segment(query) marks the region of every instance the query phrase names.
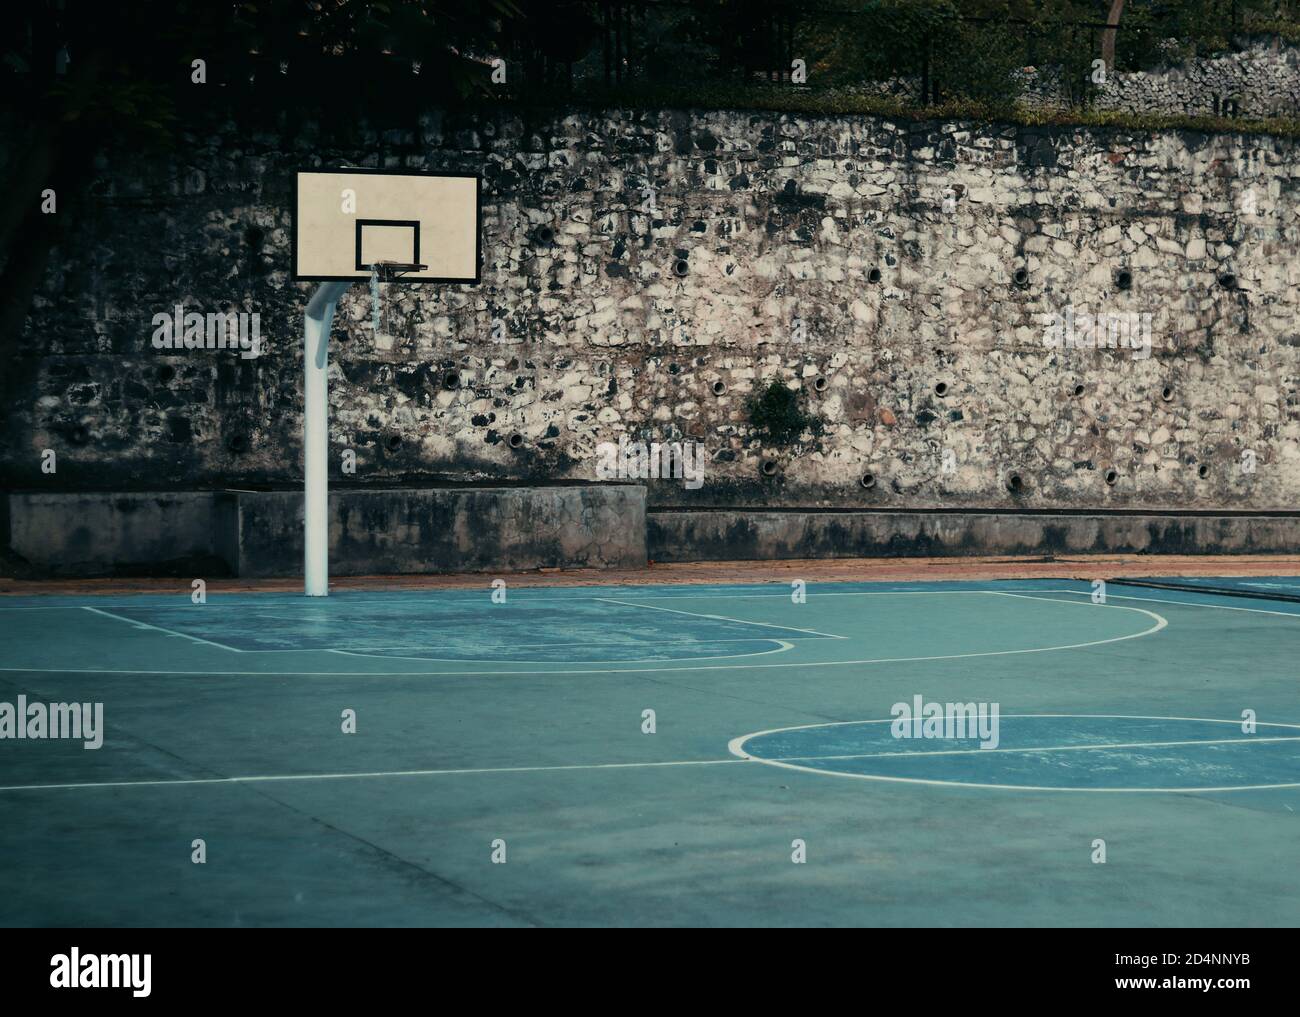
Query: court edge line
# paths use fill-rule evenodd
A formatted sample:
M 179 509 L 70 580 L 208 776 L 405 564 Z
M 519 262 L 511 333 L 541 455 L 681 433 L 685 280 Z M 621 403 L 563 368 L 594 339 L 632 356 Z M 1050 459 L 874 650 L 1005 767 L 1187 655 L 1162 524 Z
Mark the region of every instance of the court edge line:
M 635 602 L 606 597 L 595 597 L 594 600 L 655 611 L 679 614 L 711 620 L 720 620 L 738 624 L 780 629 L 789 632 L 798 632 L 823 637 L 842 640 L 848 637 L 808 629 L 762 622 L 738 619 L 716 614 L 707 614 L 641 604 Z
M 828 592 L 808 591 L 808 597 L 924 596 L 992 593 L 1027 596 L 1039 593 L 1058 593 L 1079 596 L 1091 596 L 1090 590 L 1064 589 L 1031 589 L 1016 591 L 990 590 L 911 590 Z M 1218 604 L 1210 604 L 1108 593 L 1106 598 L 1140 602 L 1254 613 L 1300 619 L 1300 611 L 1286 612 Z M 697 594 L 677 596 L 648 596 L 627 602 L 631 604 L 643 599 L 693 600 L 698 599 L 763 599 L 786 600 L 786 593 L 733 595 L 721 594 Z M 0 606 L 0 613 L 9 612 L 63 610 L 93 610 L 105 615 L 109 613 L 84 605 L 41 605 L 37 606 L 10 607 Z M 233 652 L 302 652 L 297 650 L 270 650 L 246 651 L 216 643 L 209 644 Z M 162 631 L 203 642 L 211 642 L 152 626 Z M 575 597 L 565 599 L 586 600 L 599 600 L 604 598 L 594 597 Z M 120 620 L 139 625 L 132 619 L 121 617 Z M 239 606 L 214 604 L 209 606 Z M 846 638 L 838 635 L 829 638 Z M 1208 593 L 1200 596 L 1214 596 Z
M 771 757 L 784 762 L 803 760 L 819 761 L 882 758 L 926 758 L 959 755 L 990 755 L 994 753 L 1020 753 L 1086 751 L 1104 751 L 1118 749 L 1178 747 L 1200 745 L 1239 744 L 1253 744 L 1300 741 L 1300 735 L 1258 738 L 1250 736 L 1227 739 L 1213 739 L 1157 742 L 1115 743 L 1080 745 L 981 748 L 925 751 L 927 750 L 833 755 Z
M 91 612 L 123 622 L 138 628 L 161 632 L 167 635 L 178 637 L 194 642 L 233 652 L 240 653 L 244 651 L 198 637 L 179 632 L 145 622 L 138 621 L 134 619 L 90 606 L 81 605 L 79 609 Z
M 874 723 L 893 723 L 889 719 L 806 725 L 743 736 L 728 745 L 734 756 L 722 759 L 482 768 L 438 769 L 285 775 L 253 775 L 232 777 L 0 786 L 0 791 L 52 790 L 263 783 L 320 780 L 364 779 L 421 776 L 443 776 L 647 768 L 732 764 L 749 762 L 781 766 L 825 776 L 844 776 L 954 786 L 1034 790 L 1106 791 L 1155 791 L 1172 792 L 1300 787 L 1300 783 L 1235 787 L 1186 789 L 1034 788 L 1006 785 L 987 785 L 851 774 L 793 765 L 794 760 L 811 761 L 904 756 L 910 753 L 886 753 L 851 755 L 759 757 L 732 748 L 735 744 L 768 733 L 812 728 Z M 1014 752 L 1076 751 L 1214 744 L 1257 744 L 1267 742 L 1300 741 L 1300 736 L 1280 736 L 1271 738 L 1244 738 L 1192 741 L 1133 743 L 1084 746 L 1059 746 L 1016 749 L 939 751 L 911 754 L 924 757 L 994 751 Z M 1026 717 L 1092 717 L 1116 719 L 1122 715 L 1007 715 Z M 1239 722 L 1198 718 L 1131 718 L 1126 719 L 1176 719 L 1235 724 Z M 1260 723 L 1264 726 L 1300 728 L 1298 724 Z
M 1285 612 L 1218 604 L 1207 604 L 1190 601 L 1177 601 L 1160 598 L 1121 595 L 1107 592 L 1107 599 L 1119 599 L 1171 605 L 1255 613 L 1300 619 L 1300 611 Z M 903 596 L 916 596 L 997 593 L 1008 593 L 1012 591 L 992 590 L 909 590 L 826 592 L 809 590 L 808 597 Z M 784 592 L 767 594 L 694 594 L 677 596 L 665 595 L 649 595 L 627 602 L 633 604 L 640 600 L 660 599 L 675 600 L 716 599 L 762 599 L 785 600 L 788 595 Z M 37 605 L 17 607 L 0 606 L 0 613 L 9 612 L 89 609 L 104 614 L 109 613 L 84 605 Z M 1060 593 L 1081 596 L 1091 596 L 1089 590 L 1047 588 L 1014 591 L 1020 595 L 1031 595 L 1037 593 Z M 276 650 L 246 651 L 216 643 L 210 645 L 235 652 L 300 652 L 295 650 L 282 651 Z M 204 642 L 200 639 L 153 626 L 161 631 Z M 241 606 L 212 603 L 205 607 L 226 607 L 237 608 Z M 574 597 L 564 599 L 585 600 L 599 600 L 605 598 L 595 597 Z M 123 594 L 119 596 L 159 596 L 154 594 Z M 1225 596 L 1210 594 L 1201 594 L 1189 589 L 1188 593 L 1203 596 Z M 146 624 L 122 617 L 121 620 L 134 624 Z M 583 589 L 604 589 L 605 587 L 579 587 Z M 443 592 L 467 592 L 457 589 Z M 519 592 L 527 593 L 533 591 L 529 588 Z M 836 636 L 830 638 L 848 638 Z
M 749 640 L 728 640 L 732 642 L 752 642 L 777 643 L 776 647 L 751 653 L 735 654 L 721 654 L 672 658 L 663 658 L 657 662 L 668 663 L 684 660 L 742 659 L 787 652 L 795 647 L 794 642 L 767 637 L 755 637 Z M 484 661 L 461 661 L 454 658 L 421 657 L 392 654 L 383 654 L 335 649 L 305 652 L 332 653 L 345 656 L 355 656 L 381 660 L 385 659 L 402 660 L 424 660 L 457 663 L 475 663 Z M 559 663 L 559 661 L 514 661 L 497 658 L 483 658 L 496 662 L 515 664 L 532 664 L 545 665 Z M 655 663 L 656 659 L 641 658 L 629 660 L 625 663 Z M 564 663 L 587 664 L 610 663 L 608 661 L 570 661 Z M 572 644 L 577 645 L 600 645 L 596 644 Z M 529 673 L 551 673 L 545 671 Z
M 753 760 L 732 757 L 706 760 L 657 761 L 624 763 L 574 764 L 512 767 L 353 772 L 317 774 L 275 775 L 256 775 L 214 778 L 71 783 L 57 784 L 0 786 L 0 791 L 51 790 L 233 784 L 376 778 L 542 772 L 714 765 L 745 763 Z

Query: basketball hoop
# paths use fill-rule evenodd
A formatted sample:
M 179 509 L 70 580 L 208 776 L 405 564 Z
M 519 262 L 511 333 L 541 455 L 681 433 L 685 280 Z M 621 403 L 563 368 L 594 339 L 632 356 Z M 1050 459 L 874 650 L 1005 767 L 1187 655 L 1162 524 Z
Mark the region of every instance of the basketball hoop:
M 373 275 L 381 282 L 386 283 L 392 282 L 410 273 L 427 271 L 429 266 L 424 264 L 392 261 L 377 261 L 367 266 Z
M 427 270 L 428 266 L 413 262 L 403 262 L 387 260 L 378 260 L 366 266 L 370 271 L 370 286 L 372 306 L 372 322 L 376 336 L 384 334 L 384 318 L 382 310 L 381 284 L 388 284 L 399 280 L 406 274 Z
M 293 279 L 321 283 L 307 304 L 304 325 L 304 592 L 309 596 L 328 596 L 329 513 L 328 490 L 328 336 L 338 301 L 351 284 L 370 280 L 375 336 L 383 334 L 381 283 L 403 282 L 476 284 L 480 281 L 481 181 L 477 175 L 449 173 L 395 173 L 373 169 L 348 168 L 332 170 L 304 170 L 295 176 L 293 243 Z M 356 200 L 352 211 L 339 214 L 342 193 L 351 193 Z

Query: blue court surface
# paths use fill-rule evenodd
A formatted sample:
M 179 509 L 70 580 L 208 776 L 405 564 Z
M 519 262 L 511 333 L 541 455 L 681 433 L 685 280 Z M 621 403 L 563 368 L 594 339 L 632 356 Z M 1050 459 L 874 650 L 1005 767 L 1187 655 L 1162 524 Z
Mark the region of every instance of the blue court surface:
M 1300 678 L 1300 603 L 1221 594 L 1233 580 L 1219 579 L 1177 590 L 1108 584 L 1101 603 L 1090 582 L 812 583 L 799 603 L 789 584 L 509 588 L 502 604 L 484 589 L 337 593 L 325 600 L 284 594 L 215 594 L 196 605 L 185 588 L 172 595 L 0 598 L 0 922 L 9 925 L 1295 925 L 1300 919 Z M 102 743 L 23 728 L 19 704 L 102 703 Z M 897 705 L 943 708 L 943 715 L 899 720 Z M 949 704 L 970 705 L 969 726 L 953 728 Z M 1300 578 L 1239 580 L 1300 590 Z

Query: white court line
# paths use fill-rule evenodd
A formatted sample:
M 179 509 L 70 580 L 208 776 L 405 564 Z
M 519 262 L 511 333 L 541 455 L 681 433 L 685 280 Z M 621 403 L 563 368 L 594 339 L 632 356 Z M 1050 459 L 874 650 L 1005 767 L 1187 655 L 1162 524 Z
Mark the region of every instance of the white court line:
M 610 639 L 586 641 L 525 643 L 511 642 L 509 646 L 517 648 L 560 648 L 590 646 L 610 646 Z M 699 642 L 709 646 L 721 643 L 762 642 L 778 642 L 774 638 L 756 636 L 732 639 L 706 639 Z M 370 650 L 381 650 L 386 651 L 419 649 L 419 646 L 407 643 L 389 646 L 371 646 Z M 631 643 L 626 646 L 630 649 L 637 649 L 648 643 L 654 645 L 662 645 L 662 640 L 643 641 L 639 644 Z M 276 650 L 263 652 L 288 652 Z M 360 652 L 341 650 L 337 652 Z M 685 645 L 679 643 L 673 645 Z
M 1002 595 L 1015 595 L 1030 597 L 1036 594 L 1068 594 L 1078 596 L 1091 597 L 1091 590 L 1065 589 L 1036 589 L 1010 590 L 950 590 L 946 591 L 922 590 L 827 592 L 809 589 L 807 593 L 808 598 L 841 597 L 914 596 L 977 594 L 996 593 Z M 1119 599 L 1182 606 L 1265 614 L 1300 619 L 1300 611 L 1293 612 L 1271 611 L 1265 609 L 1236 607 L 1218 604 L 1207 604 L 1190 601 L 1176 601 L 1143 596 L 1128 596 L 1112 593 L 1107 589 L 1106 600 Z M 732 596 L 688 595 L 678 596 L 660 595 L 648 595 L 640 599 L 688 600 L 699 599 L 761 599 L 786 600 L 788 593 L 769 594 L 740 594 Z M 1199 590 L 1188 590 L 1199 596 L 1211 596 Z
M 1092 591 L 1074 589 L 1034 588 L 1013 591 L 991 590 L 908 590 L 825 592 L 811 589 L 806 593 L 809 598 L 818 597 L 924 596 L 999 593 L 1013 592 L 1023 596 L 1030 596 L 1041 593 L 1056 593 L 1090 597 Z M 1288 612 L 1185 601 L 1177 601 L 1152 597 L 1115 594 L 1107 590 L 1107 599 L 1119 599 L 1182 606 L 1263 614 L 1300 619 L 1300 611 Z M 638 607 L 641 600 L 750 599 L 787 600 L 788 592 L 764 594 L 741 594 L 633 595 L 633 599 L 624 602 Z M 75 605 L 47 605 L 49 606 L 0 607 L 0 612 L 97 609 Z M 551 589 L 524 588 L 515 592 L 521 598 L 527 593 L 530 600 L 541 600 Z M 249 604 L 225 604 L 215 600 L 203 606 L 209 610 L 220 607 L 235 610 L 248 610 Z M 215 643 L 210 644 L 236 652 L 302 652 L 297 650 L 271 650 L 245 651 Z M 571 600 L 582 601 L 607 599 L 600 597 L 575 596 L 556 598 L 557 602 Z M 1189 589 L 1187 593 L 1199 596 L 1229 596 L 1224 594 L 1211 594 L 1195 589 Z M 441 595 L 467 592 L 459 589 L 432 591 Z M 407 593 L 419 591 L 346 591 L 366 593 Z M 557 590 L 580 589 L 607 589 L 607 587 L 558 587 Z M 215 597 L 240 596 L 244 594 L 216 594 Z M 295 616 L 285 615 L 287 619 L 298 620 Z M 122 619 L 140 625 L 132 619 Z M 752 587 L 734 587 L 739 589 Z
M 0 606 L 0 612 L 48 611 L 51 610 L 80 610 L 82 605 L 41 605 L 39 606 L 26 606 L 16 607 Z
M 834 639 L 844 639 L 848 637 L 798 627 L 733 618 L 714 614 L 705 614 L 674 609 L 639 604 L 634 601 L 627 601 L 604 597 L 597 597 L 591 599 L 627 606 L 637 607 L 646 610 L 657 611 L 680 614 L 692 617 L 724 621 L 739 624 L 775 628 L 790 632 L 801 632 L 807 634 Z
M 1229 605 L 1205 604 L 1186 601 L 1177 601 L 1147 597 L 1128 596 L 1110 593 L 1108 589 L 1107 599 L 1121 599 L 1170 605 L 1183 606 L 1263 614 L 1300 619 L 1300 611 L 1292 612 L 1273 611 L 1255 608 L 1234 607 Z M 1062 591 L 1087 596 L 1087 591 Z
M 1118 749 L 1175 747 L 1226 744 L 1252 744 L 1293 741 L 1300 741 L 1300 735 L 1267 737 L 1262 738 L 1244 735 L 1236 738 L 1154 742 L 1112 743 L 1026 747 L 1001 747 L 989 749 L 975 748 L 944 750 L 907 750 L 891 752 L 845 754 L 840 755 L 796 756 L 774 757 L 782 761 L 888 758 L 924 758 L 959 755 L 986 755 L 994 753 L 1019 753 L 1085 751 L 1102 751 Z
M 0 786 L 0 791 L 45 790 L 234 784 L 375 778 L 514 773 L 692 766 L 744 763 L 751 760 L 732 757 L 718 759 L 622 763 L 585 764 L 484 768 L 411 770 L 289 775 L 261 775 L 215 778 L 70 783 L 58 784 Z
M 999 591 L 978 589 L 972 590 L 896 590 L 823 592 L 809 587 L 807 597 L 902 596 L 950 595 L 961 594 L 979 594 Z M 783 592 L 760 594 L 693 594 L 676 596 L 670 595 L 653 595 L 635 596 L 630 603 L 646 600 L 740 599 L 758 599 L 789 600 L 789 591 Z M 1019 592 L 1088 592 L 1082 591 L 1045 589 L 1041 590 L 1034 589 Z
M 1193 793 L 1300 788 L 1300 782 L 1252 785 L 1174 788 L 1139 788 L 1073 787 L 996 784 L 851 773 L 796 764 L 793 760 L 816 761 L 823 758 L 831 759 L 837 757 L 800 757 L 788 756 L 769 758 L 750 754 L 744 750 L 745 742 L 764 735 L 819 728 L 872 724 L 892 724 L 895 718 L 800 725 L 757 732 L 737 737 L 729 742 L 728 749 L 735 756 L 775 767 L 823 776 L 882 782 L 993 790 L 1103 793 Z M 1139 715 L 1011 714 L 1002 718 L 1109 719 L 1160 720 L 1240 725 L 1243 721 L 1212 718 L 1173 717 Z M 947 753 L 918 752 L 914 753 L 886 753 L 881 755 L 897 758 L 910 755 L 914 760 Z M 1300 725 L 1275 722 L 1257 722 L 1257 726 L 1300 730 Z M 1099 745 L 1087 747 L 1099 750 L 1121 747 L 1114 745 Z M 1245 736 L 1231 741 L 1248 743 L 1253 739 Z M 1259 741 L 1293 740 L 1289 738 L 1259 739 Z M 972 750 L 990 752 L 999 750 Z
M 118 621 L 125 622 L 139 629 L 158 631 L 170 636 L 175 636 L 199 643 L 234 652 L 245 652 L 235 648 L 161 627 L 97 608 L 86 606 L 80 606 L 80 610 L 92 612 Z
M 1091 590 L 1067 589 L 1041 589 L 1035 588 L 1012 591 L 995 590 L 913 590 L 825 592 L 809 589 L 807 593 L 808 598 L 837 597 L 920 596 L 976 594 L 996 594 L 1006 596 L 1019 596 L 1034 599 L 1053 599 L 1035 596 L 1037 594 L 1067 594 L 1075 596 L 1091 597 Z M 1300 619 L 1300 611 L 1289 612 L 1215 604 L 1171 600 L 1152 597 L 1115 594 L 1107 588 L 1106 598 L 1151 603 L 1253 613 Z M 786 600 L 789 594 L 783 593 L 720 595 L 696 594 L 676 596 L 668 595 L 647 595 L 627 602 L 633 603 L 641 599 L 689 600 L 698 599 L 761 599 Z M 1187 592 L 1200 596 L 1227 596 L 1222 594 L 1209 594 L 1194 589 Z M 601 599 L 597 598 L 573 598 L 578 599 Z
M 743 736 L 731 742 L 732 757 L 719 759 L 479 768 L 460 768 L 280 775 L 256 775 L 235 777 L 95 782 L 0 786 L 0 791 L 50 790 L 239 784 L 429 776 L 445 776 L 703 766 L 753 762 L 786 767 L 826 776 L 864 776 L 792 765 L 792 760 L 813 761 L 884 757 L 897 757 L 901 755 L 928 756 L 995 751 L 1021 752 L 1112 749 L 1284 741 L 1300 741 L 1300 736 L 1162 742 L 988 750 L 955 750 L 951 752 L 893 753 L 853 755 L 797 756 L 769 758 L 752 756 L 733 747 L 759 735 L 782 731 L 872 723 L 892 723 L 888 719 L 806 725 Z M 1072 790 L 1105 791 L 1126 790 L 1179 792 L 1217 790 L 1240 790 L 1245 788 L 1149 789 L 1072 788 L 1021 788 L 1035 790 Z M 1015 789 L 1008 785 L 981 785 L 882 777 L 875 779 L 918 783 Z M 1296 787 L 1300 784 L 1255 785 L 1249 789 Z M 1092 716 L 1103 717 L 1107 715 L 1012 715 L 1052 717 Z M 1198 718 L 1133 718 L 1128 719 L 1180 719 L 1193 720 Z M 1297 727 L 1296 725 L 1262 724 L 1260 726 Z M 1210 722 L 1235 724 L 1240 722 L 1215 720 Z
M 1156 624 L 1140 632 L 1103 639 L 1045 647 L 913 657 L 755 664 L 711 665 L 673 667 L 580 669 L 550 668 L 543 670 L 490 670 L 472 669 L 449 671 L 225 671 L 211 670 L 191 671 L 124 669 L 0 667 L 0 672 L 113 675 L 118 674 L 141 676 L 272 677 L 283 676 L 319 677 L 460 677 L 585 674 L 627 674 L 644 673 L 667 674 L 740 669 L 811 668 L 936 661 L 1049 652 L 1086 648 L 1140 638 L 1156 633 L 1167 626 L 1167 620 L 1154 612 L 1138 608 L 1107 604 L 1097 605 L 1075 601 L 1056 601 L 1072 605 L 1140 613 L 1156 620 Z M 1049 601 L 1056 599 L 1015 594 L 998 593 L 997 595 Z M 950 591 L 992 593 L 996 591 Z
M 329 649 L 315 652 L 325 652 L 348 656 L 368 657 L 374 659 L 415 660 L 428 660 L 453 663 L 471 663 L 493 661 L 506 663 L 548 665 L 558 663 L 589 664 L 598 663 L 610 663 L 608 661 L 533 661 L 486 657 L 469 659 L 426 656 L 412 656 Z M 740 659 L 786 652 L 794 648 L 794 643 L 767 637 L 755 637 L 749 640 L 729 640 L 733 642 L 754 642 L 777 643 L 775 648 L 749 653 L 709 655 L 694 655 L 672 658 L 630 658 L 624 663 L 653 663 L 657 662 L 669 664 L 682 660 Z M 584 646 L 601 644 L 570 644 Z M 553 644 L 562 648 L 567 644 Z

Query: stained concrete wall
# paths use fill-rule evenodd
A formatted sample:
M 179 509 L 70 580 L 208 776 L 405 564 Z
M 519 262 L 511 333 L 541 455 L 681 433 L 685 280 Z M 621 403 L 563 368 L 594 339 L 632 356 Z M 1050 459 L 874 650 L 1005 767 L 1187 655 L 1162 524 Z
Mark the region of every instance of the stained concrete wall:
M 220 575 L 229 573 L 228 561 L 222 557 L 220 513 L 211 492 L 151 493 L 17 493 L 6 496 L 10 550 L 42 572 L 55 575 L 82 576 L 149 574 Z
M 482 172 L 484 179 L 483 286 L 390 286 L 385 327 L 375 331 L 365 285 L 345 296 L 335 327 L 330 461 L 355 450 L 358 484 L 592 480 L 598 443 L 625 437 L 700 440 L 709 456 L 703 488 L 654 484 L 651 504 L 751 506 L 1279 509 L 1300 505 L 1300 141 L 1271 137 L 765 114 L 757 111 L 566 111 L 427 115 L 395 127 L 288 120 L 273 132 L 212 124 L 165 162 L 121 153 L 105 162 L 89 203 L 59 206 L 69 225 L 3 380 L 8 417 L 0 428 L 0 467 L 12 486 L 64 490 L 295 484 L 301 480 L 301 314 L 309 289 L 288 279 L 293 172 L 306 163 Z M 225 351 L 154 351 L 152 317 L 180 303 L 190 310 L 259 312 L 267 354 L 253 361 Z M 1125 349 L 1048 348 L 1044 321 L 1067 310 L 1150 316 L 1153 348 L 1144 359 Z M 824 430 L 773 448 L 751 426 L 745 401 L 772 379 L 803 392 Z M 58 451 L 58 476 L 39 473 L 43 449 Z M 759 476 L 765 457 L 781 463 L 778 478 Z
M 643 486 L 611 485 L 535 488 L 335 490 L 330 497 L 331 574 L 339 575 L 512 571 L 542 568 L 639 568 L 652 561 L 763 560 L 816 557 L 1126 553 L 1293 553 L 1300 545 L 1300 514 L 1116 513 L 778 510 L 720 509 L 647 509 Z M 303 569 L 302 496 L 299 492 L 231 492 L 171 494 L 10 494 L 0 507 L 8 515 L 11 548 L 40 574 L 75 576 L 153 574 L 206 577 L 234 574 L 245 577 L 298 576 Z
M 644 488 L 627 485 L 501 489 L 335 490 L 330 496 L 330 570 L 337 575 L 523 570 L 549 567 L 632 568 L 646 565 Z M 7 499 L 11 549 L 40 573 L 71 576 L 165 574 L 205 577 L 232 573 L 244 577 L 296 576 L 303 570 L 303 495 L 299 492 L 245 492 L 166 494 L 11 494 Z
M 627 485 L 534 488 L 456 489 L 395 491 L 339 490 L 330 496 L 331 572 L 336 575 L 508 571 L 552 567 L 589 568 L 634 568 L 646 565 L 644 488 Z M 303 561 L 302 495 L 287 493 L 241 493 L 238 499 L 238 575 L 251 577 L 299 574 Z
M 1071 515 L 1050 513 L 784 512 L 661 510 L 648 515 L 648 550 L 655 561 L 674 561 L 862 557 L 1085 553 L 1178 554 L 1294 553 L 1300 545 L 1300 515 L 1230 516 L 1173 514 Z

